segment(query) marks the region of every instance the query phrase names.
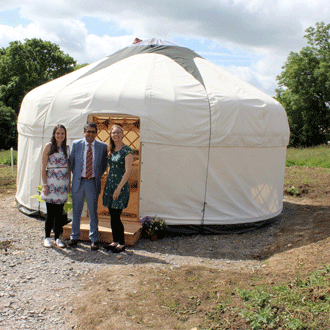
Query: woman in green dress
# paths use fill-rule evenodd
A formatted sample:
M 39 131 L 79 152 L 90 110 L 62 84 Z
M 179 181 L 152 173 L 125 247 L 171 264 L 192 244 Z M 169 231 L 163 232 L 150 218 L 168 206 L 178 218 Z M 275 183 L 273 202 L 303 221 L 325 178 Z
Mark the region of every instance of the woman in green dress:
M 110 131 L 110 145 L 109 160 L 110 170 L 105 185 L 103 197 L 103 205 L 109 208 L 110 216 L 110 221 L 113 238 L 113 242 L 104 248 L 107 250 L 111 250 L 113 253 L 117 253 L 125 251 L 124 231 L 124 227 L 120 218 L 122 211 L 127 207 L 130 193 L 128 180 L 132 169 L 133 157 L 133 152 L 131 148 L 123 143 L 124 132 L 122 127 L 118 125 L 113 125 Z

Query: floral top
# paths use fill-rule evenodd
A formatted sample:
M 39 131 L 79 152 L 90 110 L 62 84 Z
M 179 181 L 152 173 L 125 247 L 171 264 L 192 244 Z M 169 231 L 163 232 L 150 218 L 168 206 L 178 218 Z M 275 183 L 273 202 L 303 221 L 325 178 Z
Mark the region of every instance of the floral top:
M 67 201 L 68 197 L 69 189 L 69 177 L 68 160 L 65 156 L 63 151 L 60 146 L 57 152 L 53 154 L 48 157 L 47 168 L 46 172 L 48 189 L 48 194 L 46 197 L 43 193 L 41 196 L 42 199 L 49 203 L 58 204 L 63 204 Z M 69 146 L 67 146 L 67 154 L 69 157 Z
M 120 209 L 125 209 L 128 205 L 130 193 L 128 180 L 124 185 L 117 200 L 113 200 L 112 197 L 114 192 L 118 186 L 125 172 L 125 158 L 129 153 L 133 154 L 132 149 L 126 145 L 118 151 L 113 152 L 111 156 L 108 161 L 110 165 L 110 169 L 105 186 L 104 190 L 103 199 L 103 205 L 109 208 Z

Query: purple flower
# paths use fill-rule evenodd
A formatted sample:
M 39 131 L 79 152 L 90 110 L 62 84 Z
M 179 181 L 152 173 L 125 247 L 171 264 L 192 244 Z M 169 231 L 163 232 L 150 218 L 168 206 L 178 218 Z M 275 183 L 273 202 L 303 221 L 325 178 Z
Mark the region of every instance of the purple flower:
M 141 223 L 143 227 L 149 227 L 151 226 L 153 222 L 153 218 L 150 216 L 146 216 L 140 219 L 140 223 Z

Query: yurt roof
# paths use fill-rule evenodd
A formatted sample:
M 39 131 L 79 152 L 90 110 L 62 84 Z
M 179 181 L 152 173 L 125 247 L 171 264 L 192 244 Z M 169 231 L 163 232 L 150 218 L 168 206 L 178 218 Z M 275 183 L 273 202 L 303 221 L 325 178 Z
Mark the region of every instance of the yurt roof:
M 24 99 L 18 121 L 18 129 L 20 134 L 39 137 L 50 136 L 55 123 L 61 122 L 68 127 L 68 137 L 72 139 L 80 137 L 82 128 L 87 119 L 88 114 L 93 113 L 133 115 L 141 118 L 141 140 L 155 143 L 190 146 L 254 146 L 259 147 L 286 146 L 289 138 L 289 132 L 286 113 L 283 108 L 276 100 L 203 58 L 190 49 L 158 39 L 150 39 L 131 45 L 85 67 L 41 86 L 28 93 Z

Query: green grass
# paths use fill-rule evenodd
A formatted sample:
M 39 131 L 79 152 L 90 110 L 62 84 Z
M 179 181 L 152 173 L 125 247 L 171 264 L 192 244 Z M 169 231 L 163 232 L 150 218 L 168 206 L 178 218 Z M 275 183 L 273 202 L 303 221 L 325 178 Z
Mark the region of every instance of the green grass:
M 0 164 L 0 193 L 7 191 L 9 189 L 15 189 L 16 187 L 16 167 L 15 165 L 14 171 L 14 175 L 12 174 L 12 170 L 10 166 L 5 166 Z
M 7 191 L 9 189 L 15 189 L 16 187 L 16 167 L 15 165 L 14 171 L 14 175 L 12 174 L 12 170 L 10 166 L 11 164 L 11 151 L 9 150 L 0 150 L 0 193 Z M 17 158 L 17 152 L 15 149 L 13 153 L 14 157 L 14 164 L 16 164 Z M 10 165 L 8 166 L 2 166 L 4 165 Z
M 294 166 L 309 167 L 313 167 L 330 168 L 330 146 L 324 145 L 315 147 L 307 148 L 287 148 L 286 165 L 288 167 Z
M 0 164 L 11 165 L 11 151 L 9 150 L 0 150 Z M 17 162 L 17 151 L 15 150 L 14 149 L 13 154 L 14 166 Z
M 237 290 L 244 302 L 246 308 L 243 309 L 240 314 L 248 321 L 252 329 L 291 329 L 295 330 L 312 329 L 329 329 L 330 323 L 329 319 L 330 311 L 330 293 L 329 289 L 330 279 L 330 266 L 324 265 L 323 269 L 319 271 L 314 271 L 307 279 L 303 280 L 297 278 L 292 283 L 271 287 L 256 287 L 252 290 Z

